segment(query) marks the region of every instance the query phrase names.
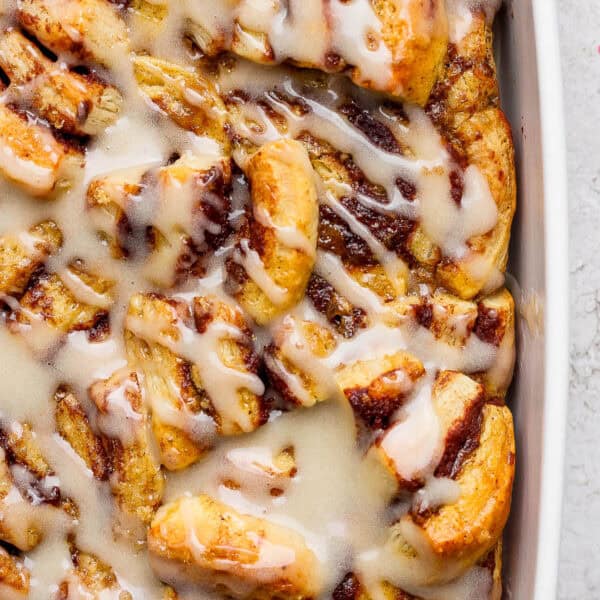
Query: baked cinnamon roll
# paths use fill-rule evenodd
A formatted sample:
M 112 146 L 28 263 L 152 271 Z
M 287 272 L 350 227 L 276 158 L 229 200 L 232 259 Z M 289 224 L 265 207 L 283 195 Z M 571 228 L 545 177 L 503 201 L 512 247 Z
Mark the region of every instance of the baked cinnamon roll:
M 516 194 L 511 132 L 499 105 L 492 41 L 494 3 L 465 0 L 128 0 L 18 0 L 0 8 L 0 392 L 0 597 L 39 600 L 173 600 L 198 597 L 253 600 L 440 600 L 460 598 L 500 600 L 503 530 L 509 514 L 516 457 L 509 391 L 515 357 L 515 304 L 503 281 Z

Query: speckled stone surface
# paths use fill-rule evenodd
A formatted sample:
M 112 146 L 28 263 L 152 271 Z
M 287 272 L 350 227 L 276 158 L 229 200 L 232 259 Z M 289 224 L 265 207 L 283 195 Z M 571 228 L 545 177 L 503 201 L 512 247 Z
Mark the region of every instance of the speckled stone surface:
M 600 0 L 558 0 L 566 112 L 570 207 L 571 378 L 565 478 L 565 499 L 562 532 L 559 595 L 560 600 L 600 600 L 600 47 Z

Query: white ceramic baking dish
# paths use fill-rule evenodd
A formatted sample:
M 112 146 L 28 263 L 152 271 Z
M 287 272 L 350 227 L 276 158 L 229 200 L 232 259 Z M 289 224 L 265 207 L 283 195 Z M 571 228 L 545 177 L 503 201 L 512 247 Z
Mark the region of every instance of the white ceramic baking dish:
M 512 244 L 509 270 L 514 278 L 513 290 L 519 311 L 519 359 L 510 401 L 515 416 L 518 450 L 518 463 L 512 513 L 506 536 L 505 565 L 505 598 L 512 600 L 553 600 L 556 596 L 556 577 L 558 562 L 563 475 L 564 441 L 568 392 L 568 256 L 566 170 L 558 33 L 555 0 L 508 0 L 498 22 L 497 35 L 499 68 L 504 108 L 513 127 L 519 183 L 519 203 Z

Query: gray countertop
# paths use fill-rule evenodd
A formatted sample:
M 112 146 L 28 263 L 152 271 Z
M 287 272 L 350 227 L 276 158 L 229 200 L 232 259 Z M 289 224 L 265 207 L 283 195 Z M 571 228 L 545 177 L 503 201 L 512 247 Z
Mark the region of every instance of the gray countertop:
M 565 499 L 562 532 L 559 596 L 560 600 L 598 600 L 600 595 L 600 67 L 600 0 L 558 0 L 566 113 L 570 208 L 570 291 L 571 313 L 570 367 L 571 377 L 565 479 Z

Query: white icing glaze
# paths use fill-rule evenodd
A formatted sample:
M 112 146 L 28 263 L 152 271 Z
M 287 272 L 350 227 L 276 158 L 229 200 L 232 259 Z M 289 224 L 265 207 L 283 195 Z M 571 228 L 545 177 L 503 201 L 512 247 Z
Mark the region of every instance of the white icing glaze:
M 408 476 L 427 472 L 440 452 L 439 427 L 428 401 L 432 373 L 444 368 L 471 373 L 491 369 L 497 380 L 505 380 L 514 356 L 509 342 L 497 350 L 466 332 L 466 322 L 458 319 L 453 326 L 467 340 L 464 348 L 448 346 L 409 320 L 393 327 L 385 323 L 391 311 L 380 298 L 350 277 L 335 254 L 318 251 L 316 270 L 352 303 L 367 310 L 372 326 L 351 340 L 340 340 L 332 354 L 320 360 L 311 353 L 296 324 L 298 318 L 324 322 L 305 302 L 283 321 L 283 350 L 317 380 L 320 398 L 332 401 L 277 417 L 255 433 L 225 440 L 203 461 L 181 472 L 168 475 L 166 502 L 184 494 L 206 492 L 239 509 L 300 530 L 329 575 L 323 599 L 354 564 L 375 590 L 383 577 L 424 598 L 439 600 L 480 600 L 490 588 L 489 572 L 476 567 L 456 581 L 437 589 L 421 587 L 433 570 L 443 569 L 431 560 L 404 562 L 385 547 L 390 519 L 388 500 L 393 491 L 385 472 L 356 446 L 354 419 L 333 380 L 340 366 L 406 349 L 425 363 L 429 377 L 398 415 L 387 440 L 399 471 Z M 2 422 L 29 422 L 54 473 L 46 483 L 60 486 L 63 496 L 72 498 L 81 512 L 76 526 L 55 508 L 29 506 L 14 485 L 1 508 L 3 519 L 44 524 L 45 539 L 24 560 L 32 575 L 30 600 L 47 600 L 66 579 L 71 598 L 94 599 L 74 576 L 64 531 L 75 531 L 78 546 L 111 564 L 122 589 L 130 591 L 135 600 L 160 600 L 163 591 L 143 552 L 135 552 L 127 541 L 113 539 L 116 509 L 107 482 L 96 482 L 82 461 L 56 433 L 50 401 L 59 383 L 69 383 L 89 410 L 86 391 L 91 383 L 127 366 L 121 337 L 129 298 L 133 293 L 157 289 L 146 279 L 141 261 L 116 261 L 98 240 L 95 226 L 84 211 L 84 192 L 91 178 L 134 166 L 143 172 L 164 165 L 173 152 L 194 157 L 219 157 L 216 143 L 179 130 L 141 98 L 133 81 L 125 48 L 103 48 L 101 53 L 125 98 L 125 109 L 118 121 L 89 144 L 84 178 L 50 204 L 36 201 L 6 182 L 0 182 L 0 234 L 14 232 L 30 248 L 29 227 L 51 217 L 66 237 L 62 251 L 45 262 L 48 271 L 57 273 L 79 301 L 111 310 L 111 336 L 105 341 L 91 344 L 84 331 L 59 336 L 31 313 L 31 323 L 19 336 L 0 326 L 2 399 Z M 308 131 L 350 154 L 369 179 L 385 187 L 390 201 L 384 208 L 370 197 L 359 197 L 369 207 L 421 220 L 429 236 L 451 257 L 464 257 L 468 238 L 493 228 L 498 215 L 482 175 L 474 166 L 465 170 L 465 191 L 460 208 L 450 199 L 448 177 L 453 164 L 427 116 L 419 109 L 407 106 L 408 126 L 380 107 L 375 116 L 390 127 L 406 155 L 392 154 L 379 149 L 335 111 L 346 84 L 333 77 L 330 88 L 306 99 L 312 112 L 301 117 L 274 97 L 268 102 L 286 118 L 288 137 Z M 271 22 L 267 33 L 277 60 L 288 58 L 320 63 L 327 48 L 334 48 L 349 64 L 359 65 L 364 80 L 384 78 L 391 58 L 383 43 L 366 42 L 366 33 L 380 37 L 380 27 L 367 0 L 332 1 L 328 29 L 323 25 L 321 0 L 287 2 L 289 9 L 301 8 L 297 19 L 284 15 L 285 2 L 254 0 L 185 0 L 169 3 L 170 16 L 159 38 L 149 43 L 158 55 L 187 62 L 190 57 L 172 42 L 184 18 L 190 17 L 215 35 L 232 35 L 232 20 L 258 32 Z M 143 339 L 160 343 L 197 366 L 209 395 L 220 413 L 250 431 L 236 394 L 241 387 L 262 395 L 265 386 L 257 376 L 225 367 L 217 355 L 219 339 L 239 339 L 240 331 L 225 324 L 213 324 L 201 335 L 180 323 L 178 341 L 165 338 L 154 326 L 129 318 L 126 326 Z M 156 199 L 147 197 L 132 217 L 139 225 L 152 222 L 164 232 L 176 227 L 201 242 L 203 231 L 218 233 L 211 222 L 191 223 L 193 194 L 185 185 L 167 183 Z M 223 93 L 240 87 L 257 96 L 277 86 L 295 99 L 304 97 L 299 85 L 285 70 L 266 70 L 240 63 L 219 81 Z M 406 265 L 335 200 L 345 192 L 320 183 L 320 200 L 332 207 L 367 244 L 393 281 L 406 277 Z M 128 441 L 140 416 L 131 410 L 120 387 L 109 398 L 110 414 L 92 420 L 106 435 Z M 191 415 L 161 403 L 152 407 L 163 421 L 186 430 L 197 440 L 215 436 L 213 420 L 203 415 Z M 211 293 L 224 300 L 224 251 L 211 262 L 207 275 L 172 292 L 184 300 Z M 239 133 L 260 144 L 283 136 L 261 108 L 250 102 L 241 107 L 247 122 L 235 123 Z M 19 174 L 37 191 L 52 188 L 52 172 L 16 158 L 3 148 L 0 166 Z M 116 282 L 113 303 L 70 274 L 67 266 L 78 257 L 91 269 Z M 244 257 L 236 256 L 273 302 L 283 301 L 288 291 L 276 286 L 250 248 Z M 259 223 L 274 229 L 281 244 L 307 252 L 312 250 L 305 237 L 291 228 L 274 225 L 269 214 L 254 212 Z M 455 483 L 429 477 L 419 500 L 433 505 L 457 498 Z M 285 447 L 293 448 L 298 475 L 291 478 L 273 469 L 273 457 Z M 276 367 L 306 407 L 313 405 L 300 380 L 277 361 Z M 395 182 L 399 175 L 416 184 L 419 197 L 411 203 L 401 196 Z M 73 22 L 76 3 L 54 0 L 49 5 Z M 266 546 L 262 564 L 280 564 L 292 558 Z M 405 535 L 418 547 L 418 532 L 403 524 Z M 29 473 L 13 467 L 12 476 L 26 483 Z M 465 11 L 465 23 L 454 28 L 458 39 L 471 23 Z M 240 482 L 239 490 L 222 484 L 228 477 Z M 234 209 L 239 211 L 245 201 L 243 186 Z M 119 598 L 116 591 L 106 591 L 98 600 Z M 186 100 L 192 104 L 200 100 L 185 88 Z M 258 337 L 270 342 L 271 331 L 257 331 Z M 270 487 L 282 488 L 284 494 L 271 496 Z M 68 33 L 77 41 L 78 31 L 67 26 Z M 6 3 L 0 10 L 13 11 L 14 3 Z M 17 299 L 6 298 L 7 304 L 18 307 Z M 181 596 L 198 598 L 195 589 Z M 491 16 L 494 1 L 484 4 Z M 488 264 L 474 265 L 486 273 Z
M 135 410 L 131 403 L 129 395 L 138 393 L 137 385 L 128 376 L 128 370 L 124 369 L 120 371 L 124 376 L 122 382 L 108 393 L 104 399 L 97 418 L 97 424 L 100 431 L 110 438 L 117 438 L 125 445 L 130 445 L 135 440 L 141 425 L 146 421 L 144 414 Z
M 434 477 L 430 477 L 426 482 L 425 486 L 416 492 L 414 498 L 413 503 L 423 510 L 434 509 L 442 505 L 455 503 L 460 498 L 460 486 L 453 480 L 448 478 Z
M 331 190 L 323 189 L 320 196 L 322 203 L 328 206 L 349 225 L 351 231 L 366 242 L 369 248 L 378 261 L 384 268 L 391 282 L 395 283 L 396 290 L 400 293 L 403 291 L 403 286 L 398 282 L 405 282 L 408 278 L 408 268 L 405 262 L 394 253 L 388 250 L 371 232 L 369 228 L 356 219 L 349 210 L 344 207 L 337 199 L 345 195 L 352 196 L 350 186 L 343 184 L 335 184 L 337 198 L 332 194 Z
M 112 304 L 112 300 L 108 294 L 102 294 L 95 291 L 92 287 L 88 285 L 70 269 L 64 269 L 59 274 L 61 280 L 78 301 L 95 306 L 106 309 L 110 308 Z
M 398 422 L 387 431 L 380 443 L 385 453 L 392 458 L 396 472 L 407 481 L 422 478 L 428 470 L 437 466 L 443 451 L 443 441 L 438 420 L 431 402 L 431 386 L 424 385 L 414 400 L 403 410 Z
M 314 256 L 315 252 L 315 248 L 305 234 L 294 227 L 290 226 L 284 226 L 276 224 L 267 210 L 261 206 L 254 206 L 253 215 L 260 224 L 267 228 L 273 229 L 279 242 L 287 247 L 299 250 L 305 253 L 309 256 Z
M 239 329 L 222 321 L 215 320 L 211 321 L 204 332 L 200 334 L 188 327 L 174 314 L 177 321 L 178 339 L 173 338 L 147 321 L 130 315 L 126 319 L 126 328 L 142 339 L 161 344 L 176 354 L 188 360 L 198 368 L 202 382 L 208 395 L 222 419 L 238 424 L 243 431 L 253 431 L 253 426 L 247 413 L 240 404 L 238 394 L 241 389 L 246 389 L 259 396 L 263 394 L 265 389 L 263 382 L 257 375 L 228 367 L 222 362 L 219 352 L 219 342 L 224 339 L 241 340 L 244 335 Z
M 362 82 L 370 81 L 380 88 L 385 88 L 386 82 L 392 62 L 391 52 L 383 41 L 381 33 L 381 23 L 374 13 L 369 1 L 359 0 L 342 1 L 338 0 L 331 0 L 329 7 L 330 22 L 332 29 L 332 47 L 350 64 L 360 66 Z
M 427 234 L 434 240 L 442 240 L 440 245 L 445 251 L 446 255 L 455 258 L 462 258 L 468 252 L 464 242 L 474 236 L 488 232 L 495 226 L 498 218 L 497 208 L 489 190 L 487 183 L 477 168 L 471 165 L 464 172 L 464 191 L 460 207 L 450 201 L 441 188 L 438 192 L 425 195 L 431 204 L 422 213 L 422 225 Z M 437 189 L 439 184 L 435 177 L 430 177 L 425 185 L 430 185 Z
M 348 85 L 343 78 L 332 78 L 326 91 L 312 91 L 309 98 L 300 91 L 301 85 L 288 71 L 266 71 L 251 63 L 238 61 L 234 67 L 222 73 L 219 83 L 222 93 L 243 89 L 278 112 L 286 121 L 286 129 L 280 132 L 261 107 L 249 101 L 237 106 L 241 117 L 234 119 L 234 126 L 239 134 L 258 145 L 283 137 L 296 137 L 305 131 L 329 143 L 336 149 L 349 154 L 368 179 L 386 190 L 389 202 L 384 206 L 360 193 L 358 199 L 376 212 L 390 212 L 406 218 L 419 220 L 425 233 L 441 249 L 444 256 L 456 259 L 474 258 L 465 265 L 472 268 L 474 276 L 483 274 L 484 281 L 488 272 L 477 268 L 478 255 L 473 255 L 467 243 L 473 237 L 489 231 L 497 224 L 498 212 L 485 178 L 473 164 L 465 170 L 463 177 L 464 191 L 459 205 L 452 197 L 450 177 L 457 168 L 432 123 L 422 110 L 413 106 L 405 107 L 409 120 L 408 127 L 380 106 L 376 116 L 391 129 L 400 146 L 410 148 L 411 155 L 390 153 L 377 147 L 362 132 L 351 125 L 336 109 L 347 96 Z M 400 274 L 407 276 L 402 261 L 384 248 L 358 219 L 352 217 L 345 212 L 344 218 L 354 232 L 366 241 L 374 254 L 386 268 L 393 282 Z M 334 208 L 338 214 L 344 210 L 336 199 L 348 191 L 336 181 L 318 182 L 320 201 Z M 271 90 L 281 90 L 290 98 L 303 101 L 310 110 L 300 115 L 284 102 L 271 94 Z M 417 196 L 412 202 L 404 198 L 397 184 L 399 176 L 416 186 Z M 490 286 L 498 281 L 490 276 Z M 245 162 L 245 156 L 239 156 L 238 160 Z
M 290 59 L 297 63 L 317 66 L 326 65 L 328 53 L 338 55 L 348 64 L 358 67 L 361 81 L 374 83 L 383 88 L 387 86 L 391 77 L 392 56 L 381 35 L 381 23 L 375 14 L 369 0 L 332 1 L 314 0 L 247 0 L 223 2 L 212 0 L 201 4 L 188 0 L 183 5 L 182 16 L 192 19 L 192 33 L 198 26 L 204 33 L 195 36 L 200 46 L 209 51 L 214 42 L 218 48 L 236 48 L 242 55 L 247 53 L 241 48 L 246 48 L 262 62 L 280 62 Z M 255 34 L 266 36 L 266 43 Z
M 449 41 L 456 44 L 461 42 L 469 31 L 473 21 L 473 14 L 465 0 L 448 0 L 447 4 L 452 17 L 449 21 L 450 25 L 449 30 Z
M 16 180 L 28 182 L 30 189 L 36 192 L 46 192 L 52 189 L 55 181 L 55 171 L 58 166 L 58 156 L 55 164 L 49 167 L 44 167 L 37 164 L 32 160 L 27 160 L 16 155 L 11 147 L 7 145 L 3 145 L 0 149 L 0 168 L 7 172 L 11 173 Z
M 246 273 L 263 292 L 273 304 L 280 305 L 285 303 L 289 295 L 289 290 L 277 284 L 268 272 L 259 254 L 255 250 L 250 247 L 248 240 L 244 239 L 239 242 L 240 247 L 235 249 L 233 256 L 234 261 L 243 266 Z
M 339 258 L 332 253 L 328 252 L 318 251 L 315 272 L 326 279 L 348 299 L 353 304 L 370 312 L 377 313 L 385 310 L 379 296 L 367 288 L 362 286 L 357 282 L 348 274 Z
M 502 3 L 502 0 L 446 0 L 447 7 L 449 15 L 449 41 L 458 45 L 469 32 L 473 22 L 473 15 L 474 11 L 483 11 L 488 22 L 492 22 Z
M 166 499 L 174 499 L 186 492 L 197 493 L 202 490 L 243 512 L 260 516 L 300 531 L 324 565 L 329 587 L 337 584 L 349 565 L 353 548 L 363 548 L 366 540 L 382 535 L 385 528 L 385 497 L 389 492 L 389 481 L 377 464 L 365 461 L 362 452 L 355 446 L 353 418 L 349 410 L 340 403 L 334 402 L 303 411 L 286 414 L 274 419 L 250 437 L 227 441 L 216 449 L 209 460 L 190 468 L 187 473 L 175 474 L 169 478 Z M 284 495 L 277 497 L 268 496 L 265 503 L 264 488 L 257 487 L 257 479 L 253 472 L 238 468 L 235 472 L 235 479 L 241 486 L 240 490 L 233 490 L 222 484 L 223 479 L 232 474 L 228 458 L 234 450 L 239 463 L 241 455 L 251 459 L 273 456 L 286 447 L 293 447 L 298 475 L 288 480 Z M 320 422 L 319 435 L 315 435 L 314 418 Z

